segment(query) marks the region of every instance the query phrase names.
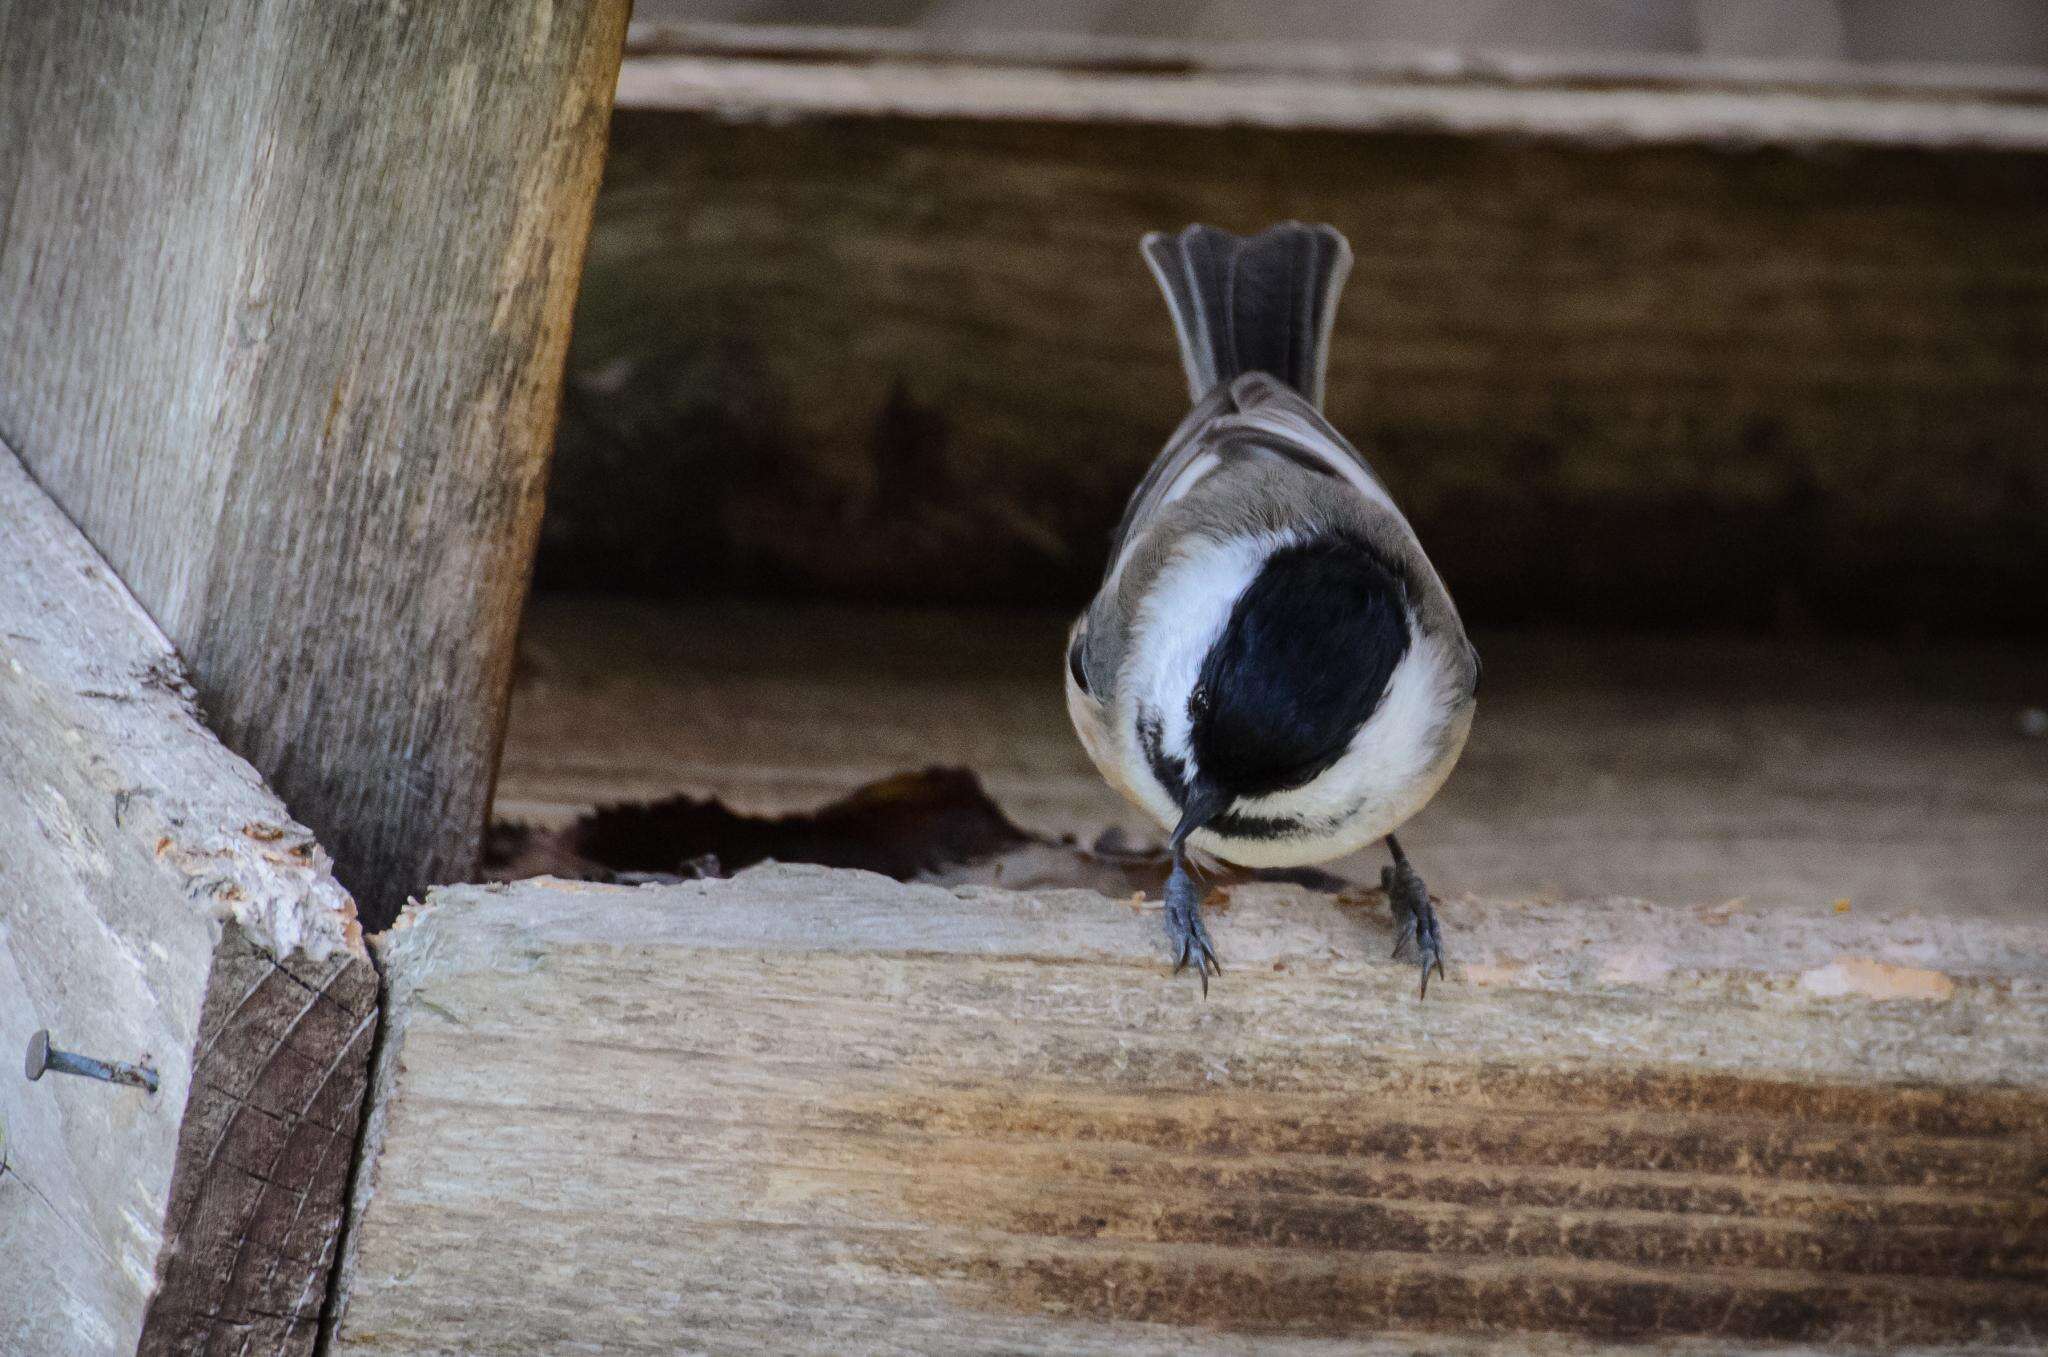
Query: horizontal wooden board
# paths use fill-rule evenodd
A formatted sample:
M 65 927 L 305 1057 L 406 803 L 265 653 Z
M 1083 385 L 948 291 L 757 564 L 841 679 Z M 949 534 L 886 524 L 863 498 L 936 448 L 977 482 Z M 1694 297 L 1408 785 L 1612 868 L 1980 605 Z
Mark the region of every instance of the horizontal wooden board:
M 1321 1353 L 1411 1346 L 1796 1341 L 1818 1346 L 2018 1342 L 2048 1321 L 2048 1214 L 2037 1185 L 2048 1160 L 2048 1016 L 2042 1005 L 2048 934 L 2041 926 L 1850 921 L 1824 930 L 1794 918 L 1608 903 L 1446 908 L 1452 979 L 1418 1002 L 1411 969 L 1383 960 L 1389 923 L 1376 898 L 1344 906 L 1282 886 L 1237 887 L 1211 913 L 1226 972 L 1205 1002 L 1189 977 L 1167 976 L 1156 910 L 1087 893 L 903 886 L 859 873 L 772 866 L 727 881 L 635 890 L 547 881 L 442 890 L 385 938 L 390 1026 L 336 1352 L 772 1352 Z
M 1093 588 L 1121 504 L 1187 403 L 1165 309 L 1135 249 L 1142 232 L 1201 220 L 1248 231 L 1288 217 L 1334 222 L 1358 255 L 1332 339 L 1330 413 L 1380 467 L 1467 614 L 1478 622 L 1526 621 L 2041 630 L 2048 578 L 2039 507 L 2048 499 L 2048 375 L 2040 317 L 2048 312 L 2048 157 L 2025 154 L 1573 146 L 1519 138 L 852 117 L 734 126 L 708 115 L 624 110 L 617 120 L 571 347 L 571 372 L 539 568 L 542 585 L 985 602 L 1078 602 Z
M 1571 48 L 1565 15 L 1532 20 L 1516 6 L 1520 36 L 1467 34 L 1463 43 L 1372 42 L 1340 23 L 1310 38 L 1265 5 L 1262 23 L 1220 40 L 1197 22 L 1148 34 L 1078 31 L 1056 20 L 1020 23 L 1014 7 L 984 10 L 985 23 L 960 10 L 901 27 L 701 22 L 636 22 L 619 84 L 620 106 L 707 112 L 742 118 L 869 115 L 1414 130 L 1557 137 L 1602 142 L 1688 142 L 2048 148 L 2048 116 L 2040 106 L 2048 75 L 2023 63 L 1850 62 L 1840 51 L 1788 51 L 1785 32 L 1764 36 L 1763 50 L 1695 54 Z M 1700 15 L 1730 38 L 1764 15 Z
M 1746 0 L 1660 0 L 1624 8 L 1586 6 L 1578 0 L 1536 0 L 1504 9 L 1422 0 L 1392 0 L 1364 7 L 1339 0 L 1233 0 L 1197 6 L 1132 6 L 1104 0 L 1011 4 L 966 0 L 935 6 L 915 0 L 843 0 L 763 6 L 756 0 L 638 0 L 628 40 L 628 55 L 719 55 L 869 61 L 881 59 L 1178 73 L 1217 70 L 1513 84 L 1706 86 L 1763 89 L 1848 89 L 2022 95 L 2048 87 L 2048 24 L 2028 0 L 1979 0 L 1941 25 L 1926 24 L 1911 4 L 1844 5 L 1838 0 L 1787 0 L 1761 7 Z

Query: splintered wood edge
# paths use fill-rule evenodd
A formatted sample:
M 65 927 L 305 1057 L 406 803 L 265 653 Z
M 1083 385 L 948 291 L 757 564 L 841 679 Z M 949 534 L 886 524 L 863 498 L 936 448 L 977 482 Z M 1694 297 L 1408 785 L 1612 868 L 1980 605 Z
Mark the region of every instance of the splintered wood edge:
M 310 1351 L 324 1303 L 362 1111 L 378 987 L 349 894 L 333 876 L 327 854 L 249 765 L 207 730 L 177 656 L 159 629 L 8 448 L 0 445 L 0 682 L 31 727 L 22 734 L 32 758 L 46 757 L 55 839 L 29 848 L 143 866 L 85 897 L 110 913 L 100 924 L 112 957 L 127 949 L 147 967 L 176 967 L 203 958 L 204 971 L 159 988 L 155 1058 L 165 1081 L 142 1115 L 151 1132 L 110 1131 L 140 1157 L 176 1145 L 168 1164 L 136 1165 L 136 1174 L 166 1188 L 164 1219 L 135 1226 L 156 1238 L 152 1280 L 142 1300 L 140 1353 L 196 1352 L 227 1328 L 253 1353 Z M 71 956 L 76 992 L 107 959 Z M 37 1010 L 38 1020 L 79 1029 L 92 1015 Z M 147 900 L 147 920 L 120 913 Z M 30 913 L 18 946 L 37 933 Z
M 2048 931 L 2043 926 L 1660 906 L 1628 900 L 1528 904 L 1463 900 L 1441 906 L 1451 972 L 1418 1001 L 1413 967 L 1387 960 L 1388 914 L 1376 895 L 1342 903 L 1286 885 L 1235 886 L 1208 907 L 1226 970 L 1207 997 L 1165 967 L 1157 906 L 1092 894 L 905 885 L 863 872 L 770 864 L 726 880 L 634 889 L 555 880 L 440 888 L 376 940 L 388 986 L 372 1113 L 351 1221 L 373 1241 L 370 1267 L 349 1239 L 335 1311 L 359 1293 L 362 1329 L 338 1334 L 341 1351 L 400 1351 L 445 1334 L 418 1299 L 518 1272 L 546 1221 L 508 1201 L 504 1258 L 445 1259 L 447 1230 L 485 1229 L 506 1135 L 559 1148 L 563 1116 L 588 1099 L 595 1160 L 559 1162 L 560 1209 L 598 1210 L 608 1198 L 585 1175 L 632 1183 L 605 1155 L 675 1155 L 672 1138 L 704 1139 L 660 1239 L 635 1233 L 638 1263 L 688 1269 L 761 1246 L 755 1211 L 801 1228 L 777 1240 L 882 1229 L 843 1286 L 884 1308 L 917 1294 L 986 1318 L 1017 1351 L 1244 1351 L 1223 1331 L 1246 1326 L 1288 1351 L 1316 1311 L 1348 1342 L 1396 1322 L 1441 1332 L 1553 1330 L 1607 1339 L 1840 1337 L 1897 1322 L 1945 1341 L 1968 1329 L 1980 1302 L 2006 1327 L 2033 1293 L 2010 1255 L 2039 1212 L 2010 1191 L 2028 1171 L 2048 1067 Z M 495 1110 L 453 1225 L 433 1222 L 475 1098 Z M 1920 1277 L 1894 1317 L 1870 1299 L 1957 1240 L 1985 1252 L 1982 1269 Z M 758 1196 L 752 1155 L 823 1178 L 788 1199 Z M 696 1127 L 691 1081 L 722 1064 L 734 1072 Z M 697 1324 L 756 1322 L 714 1299 L 689 1309 Z M 649 1102 L 654 1129 L 599 1131 Z M 1668 1317 L 1651 1288 L 1690 1287 Z M 391 1208 L 378 1215 L 377 1174 L 389 1168 Z M 679 1026 L 646 1019 L 681 1005 Z M 972 1158 L 1003 1146 L 1001 1167 Z
M 184 880 L 194 908 L 236 926 L 275 959 L 300 955 L 322 964 L 340 950 L 365 956 L 352 898 L 333 876 L 328 855 L 305 826 L 295 821 L 252 766 L 220 743 L 204 725 L 181 661 L 160 629 L 56 504 L 35 483 L 12 450 L 0 445 L 0 581 L 0 652 L 14 680 L 32 685 L 67 741 L 97 757 L 117 825 Z

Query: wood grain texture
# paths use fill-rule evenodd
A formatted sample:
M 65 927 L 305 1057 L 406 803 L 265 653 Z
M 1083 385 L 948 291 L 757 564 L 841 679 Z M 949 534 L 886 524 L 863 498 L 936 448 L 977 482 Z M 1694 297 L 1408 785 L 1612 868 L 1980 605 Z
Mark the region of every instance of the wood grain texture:
M 1092 894 L 900 885 L 864 874 L 785 865 L 687 887 L 631 889 L 549 881 L 441 890 L 382 939 L 389 1021 L 335 1354 L 545 1353 L 574 1345 L 611 1352 L 1320 1353 L 1430 1350 L 1585 1350 L 1606 1343 L 2019 1344 L 2048 1326 L 2047 1168 L 2048 934 L 2039 924 L 1797 919 L 1611 902 L 1445 908 L 1452 980 L 1417 1003 L 1411 969 L 1383 960 L 1389 921 L 1377 898 L 1344 907 L 1286 886 L 1236 887 L 1211 913 L 1227 972 L 1204 1003 L 1188 977 L 1167 977 L 1156 910 Z
M 2017 628 L 2039 634 L 2048 579 L 2040 506 L 2048 503 L 2048 232 L 2036 207 L 2048 191 L 2048 156 L 1573 146 L 1526 139 L 849 117 L 735 127 L 704 116 L 621 111 L 572 342 L 571 378 L 540 569 L 543 583 L 683 592 L 718 588 L 899 600 L 1078 602 L 1092 589 L 1115 515 L 1186 403 L 1165 311 L 1134 247 L 1142 231 L 1203 220 L 1246 231 L 1289 217 L 1336 223 L 1358 254 L 1332 339 L 1330 410 L 1381 469 L 1474 622 L 1712 623 Z
M 142 1353 L 302 1354 L 309 1350 L 324 1300 L 366 1082 L 377 985 L 349 901 L 319 846 L 250 767 L 203 726 L 177 658 L 159 630 L 12 455 L 0 446 L 0 1088 L 0 1352 L 65 1357 Z M 31 1033 L 46 1027 L 63 1049 L 154 1065 L 162 1083 L 155 1094 L 53 1075 L 29 1084 L 16 1071 Z
M 2048 22 L 2029 0 L 1982 0 L 1931 25 L 1912 4 L 1844 5 L 1838 0 L 1666 0 L 1623 6 L 1587 6 L 1579 0 L 1538 0 L 1508 7 L 1393 0 L 1363 7 L 1340 0 L 1210 0 L 1190 5 L 1118 5 L 1089 0 L 1044 0 L 1001 6 L 978 0 L 939 5 L 900 0 L 637 0 L 628 55 L 697 54 L 874 61 L 879 58 L 1172 73 L 1226 70 L 1478 84 L 1576 84 L 1597 90 L 1630 84 L 1745 89 L 1977 90 L 2013 94 L 2048 86 Z
M 171 1244 L 161 1262 L 139 1353 L 172 1357 L 195 1352 L 310 1353 L 327 1299 L 341 1228 L 341 1212 L 357 1145 L 376 1017 L 377 978 L 359 956 L 338 955 L 321 964 L 298 957 L 281 962 L 232 932 L 218 951 L 200 1018 L 198 1055 L 166 1220 Z
M 530 571 L 562 360 L 628 7 L 627 0 L 331 4 L 305 0 L 175 0 L 161 5 L 0 5 L 0 429 L 185 653 L 216 730 L 263 771 L 329 847 L 373 924 L 426 883 L 470 874 L 489 791 L 519 607 Z
M 892 61 L 886 53 L 850 60 L 805 61 L 751 54 L 634 57 L 622 68 L 619 100 L 622 107 L 701 113 L 742 120 L 848 116 L 1156 124 L 1172 126 L 1430 132 L 1456 135 L 1533 136 L 1582 142 L 1833 145 L 2040 151 L 2048 147 L 2048 114 L 2026 95 L 1993 100 L 1943 92 L 1718 89 L 1710 71 L 1670 88 L 1660 80 L 1569 88 L 1515 87 L 1470 80 L 1357 78 L 1321 71 L 1215 72 L 1195 66 L 1155 71 L 1017 64 Z

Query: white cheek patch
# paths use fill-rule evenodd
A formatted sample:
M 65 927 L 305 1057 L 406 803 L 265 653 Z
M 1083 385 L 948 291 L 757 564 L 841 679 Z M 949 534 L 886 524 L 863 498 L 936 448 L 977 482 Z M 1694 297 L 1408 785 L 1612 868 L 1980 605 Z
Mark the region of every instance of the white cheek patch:
M 1208 653 L 1221 636 L 1237 601 L 1270 555 L 1298 539 L 1292 531 L 1254 534 L 1222 541 L 1197 537 L 1186 542 L 1161 571 L 1140 607 L 1117 686 L 1119 709 L 1117 727 L 1128 746 L 1124 754 L 1132 767 L 1144 770 L 1144 783 L 1156 788 L 1166 818 L 1176 815 L 1171 795 L 1152 775 L 1138 736 L 1139 713 L 1153 713 L 1160 721 L 1160 746 L 1166 756 L 1183 761 L 1191 779 L 1194 772 L 1188 702 Z
M 1405 521 L 1390 494 L 1353 452 L 1335 444 L 1310 420 L 1276 405 L 1266 405 L 1251 412 L 1228 417 L 1218 421 L 1218 428 L 1266 435 L 1303 455 L 1314 459 L 1331 473 L 1349 484 L 1365 498 Z

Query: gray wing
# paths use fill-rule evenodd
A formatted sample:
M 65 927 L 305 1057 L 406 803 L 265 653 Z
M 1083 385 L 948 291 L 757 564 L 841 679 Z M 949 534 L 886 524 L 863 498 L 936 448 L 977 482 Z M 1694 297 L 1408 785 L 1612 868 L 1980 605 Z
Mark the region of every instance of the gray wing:
M 1399 509 L 1366 458 L 1324 417 L 1318 408 L 1291 388 L 1263 373 L 1250 373 L 1230 385 L 1234 412 L 1217 420 L 1209 437 L 1219 448 L 1244 447 L 1290 457 L 1311 469 L 1348 483 L 1367 498 L 1399 516 Z
M 1407 521 L 1365 459 L 1308 401 L 1266 373 L 1251 373 L 1217 389 L 1191 410 L 1134 492 L 1115 533 L 1103 581 L 1070 638 L 1069 663 L 1098 698 L 1111 694 L 1129 636 L 1130 613 L 1165 560 L 1164 550 L 1149 538 L 1162 517 L 1199 489 L 1214 487 L 1187 507 L 1182 526 L 1206 524 L 1221 532 L 1249 515 L 1270 522 L 1293 511 L 1375 526 L 1368 534 L 1410 567 L 1449 612 L 1450 605 Z M 1280 462 L 1300 468 L 1307 478 L 1274 477 L 1252 464 Z M 1275 486 L 1294 483 L 1299 489 L 1274 500 Z
M 1283 383 L 1263 373 L 1249 373 L 1214 391 L 1191 410 L 1134 492 L 1115 533 L 1102 587 L 1110 590 L 1136 547 L 1162 511 L 1235 461 L 1247 457 L 1283 457 L 1344 483 L 1400 518 L 1398 507 L 1364 457 L 1305 399 Z
M 1130 549 L 1157 518 L 1160 509 L 1180 498 L 1220 466 L 1220 459 L 1205 437 L 1219 419 L 1234 411 L 1229 387 L 1218 387 L 1193 407 L 1160 452 L 1133 493 L 1112 537 L 1108 564 L 1105 569 L 1104 586 L 1116 579 Z

